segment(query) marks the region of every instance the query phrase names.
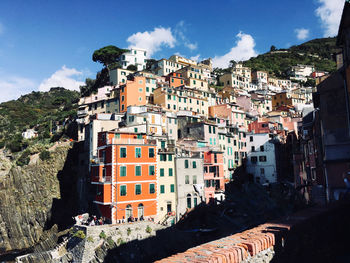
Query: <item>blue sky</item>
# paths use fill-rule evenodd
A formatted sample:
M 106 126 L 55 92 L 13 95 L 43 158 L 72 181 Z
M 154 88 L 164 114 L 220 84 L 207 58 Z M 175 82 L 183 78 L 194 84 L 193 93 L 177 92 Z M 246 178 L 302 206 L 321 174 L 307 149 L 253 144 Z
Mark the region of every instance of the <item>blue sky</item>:
M 0 102 L 16 98 L 33 90 L 48 90 L 50 86 L 60 85 L 70 89 L 76 89 L 88 77 L 94 77 L 97 71 L 101 69 L 101 65 L 91 60 L 93 51 L 107 45 L 115 45 L 122 48 L 137 46 L 148 49 L 153 58 L 167 58 L 175 53 L 196 59 L 213 58 L 216 66 L 226 66 L 230 59 L 243 60 L 261 53 L 267 52 L 272 44 L 279 48 L 284 48 L 316 38 L 336 35 L 343 6 L 344 0 L 297 0 L 293 1 L 281 0 L 256 1 L 258 0 L 176 1 L 86 1 L 9 0 L 1 0 L 0 7 Z

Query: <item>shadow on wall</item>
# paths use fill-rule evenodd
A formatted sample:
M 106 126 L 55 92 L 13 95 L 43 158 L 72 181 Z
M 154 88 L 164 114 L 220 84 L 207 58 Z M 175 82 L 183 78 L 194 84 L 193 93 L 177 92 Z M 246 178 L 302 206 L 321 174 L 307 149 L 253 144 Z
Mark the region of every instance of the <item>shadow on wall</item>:
M 78 157 L 81 146 L 79 143 L 75 143 L 68 153 L 65 162 L 64 166 L 62 170 L 58 172 L 57 177 L 59 181 L 60 187 L 60 199 L 54 198 L 51 209 L 51 214 L 45 225 L 45 229 L 50 229 L 55 223 L 58 227 L 58 230 L 61 231 L 66 229 L 72 226 L 75 222 L 72 217 L 80 213 L 89 211 L 82 211 L 81 209 L 82 205 L 80 203 L 79 192 L 77 191 L 82 191 L 81 189 L 89 189 L 90 185 L 87 180 L 79 180 L 79 176 L 78 169 L 79 161 Z M 86 183 L 82 186 L 78 185 L 79 181 Z M 91 197 L 85 196 L 87 198 L 84 200 L 91 200 Z M 90 191 L 83 191 L 87 196 Z
M 265 222 L 270 219 L 277 218 L 294 211 L 293 206 L 286 206 L 286 203 L 292 203 L 292 196 L 287 196 L 285 202 L 278 202 L 270 197 L 270 193 L 261 186 L 251 183 L 247 183 L 241 186 L 230 182 L 226 196 L 226 200 L 218 205 L 209 205 L 201 204 L 191 211 L 186 218 L 173 227 L 157 231 L 155 236 L 141 240 L 136 240 L 123 244 L 108 251 L 106 256 L 103 262 L 152 262 L 169 256 L 178 253 L 183 252 L 192 247 L 239 232 Z M 273 197 L 275 192 L 285 193 L 279 187 L 270 190 Z

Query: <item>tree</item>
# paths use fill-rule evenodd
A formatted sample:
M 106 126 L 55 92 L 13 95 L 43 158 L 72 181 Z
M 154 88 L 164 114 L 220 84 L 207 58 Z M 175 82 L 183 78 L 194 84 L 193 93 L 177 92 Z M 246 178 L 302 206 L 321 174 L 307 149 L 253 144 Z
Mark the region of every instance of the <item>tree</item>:
M 270 52 L 275 51 L 277 50 L 275 46 L 273 44 L 270 48 Z
M 157 62 L 156 61 L 155 59 L 147 59 L 146 62 L 146 70 L 150 70 L 152 65 Z
M 230 60 L 229 65 L 230 68 L 234 68 L 236 66 L 237 62 L 234 60 Z
M 94 62 L 98 62 L 102 64 L 106 67 L 107 67 L 112 64 L 117 62 L 120 55 L 130 50 L 125 49 L 121 49 L 115 46 L 111 45 L 109 45 L 94 51 L 92 58 L 92 59 Z
M 137 71 L 137 66 L 135 65 L 130 65 L 126 68 L 128 69 L 126 70 Z

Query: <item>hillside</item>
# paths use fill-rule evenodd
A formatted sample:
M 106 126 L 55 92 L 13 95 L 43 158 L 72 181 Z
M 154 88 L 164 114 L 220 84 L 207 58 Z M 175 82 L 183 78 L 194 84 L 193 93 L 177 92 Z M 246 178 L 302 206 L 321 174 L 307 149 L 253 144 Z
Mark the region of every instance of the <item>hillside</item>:
M 332 38 L 323 38 L 311 40 L 300 45 L 293 46 L 288 49 L 277 49 L 257 56 L 243 62 L 244 66 L 250 67 L 254 70 L 264 70 L 277 77 L 283 78 L 287 78 L 287 72 L 290 66 L 299 64 L 314 65 L 317 70 L 332 72 L 336 70 L 336 64 L 333 58 L 333 55 L 336 51 L 336 37 Z
M 79 99 L 79 92 L 67 90 L 63 88 L 51 88 L 50 92 L 33 92 L 29 94 L 21 96 L 19 99 L 6 102 L 0 104 L 0 147 L 1 149 L 4 145 L 9 146 L 12 142 L 17 141 L 21 146 L 21 138 L 20 133 L 28 128 L 33 128 L 38 131 L 38 140 L 51 137 L 49 133 L 55 122 L 59 122 L 62 123 L 65 119 L 75 116 L 77 108 L 77 103 Z M 16 151 L 16 149 L 12 147 L 11 151 Z

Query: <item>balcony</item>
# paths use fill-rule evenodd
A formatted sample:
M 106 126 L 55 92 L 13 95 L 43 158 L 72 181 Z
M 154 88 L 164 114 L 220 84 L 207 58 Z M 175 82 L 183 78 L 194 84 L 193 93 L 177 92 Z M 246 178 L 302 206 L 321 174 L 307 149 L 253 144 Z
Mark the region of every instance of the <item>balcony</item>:
M 76 118 L 76 122 L 79 124 L 85 124 L 85 119 L 81 118 L 77 119 Z
M 91 164 L 95 164 L 99 165 L 100 164 L 104 164 L 104 160 L 105 162 L 104 158 L 94 157 L 90 160 Z
M 136 139 L 131 138 L 127 139 L 113 138 L 107 140 L 107 144 L 134 144 L 141 145 L 149 143 L 150 142 L 144 139 L 140 139 L 134 138 Z
M 110 176 L 100 176 L 102 177 L 96 176 L 92 176 L 91 181 L 91 182 L 96 183 L 111 183 L 112 181 L 112 177 Z
M 88 115 L 88 111 L 86 110 L 78 110 L 77 113 L 78 117 L 84 117 Z

